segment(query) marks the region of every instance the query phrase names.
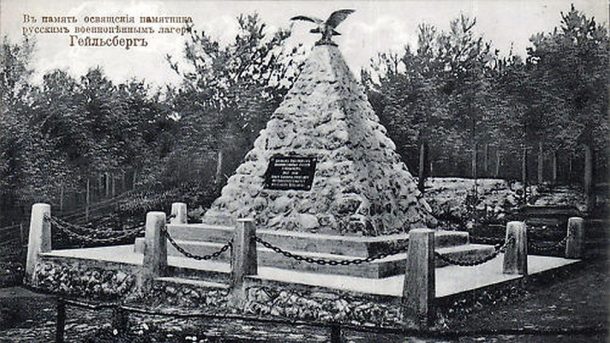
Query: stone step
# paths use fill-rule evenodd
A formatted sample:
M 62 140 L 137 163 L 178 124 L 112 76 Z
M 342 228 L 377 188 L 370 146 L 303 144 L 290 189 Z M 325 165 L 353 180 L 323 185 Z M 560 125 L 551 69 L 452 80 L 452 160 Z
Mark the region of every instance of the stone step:
M 169 256 L 169 258 L 180 259 L 188 261 L 192 263 L 178 263 L 178 265 L 172 265 L 168 266 L 168 275 L 172 275 L 172 276 L 185 279 L 206 280 L 210 280 L 216 282 L 229 283 L 230 279 L 230 266 L 227 261 L 219 261 L 215 264 L 222 268 L 213 268 L 209 269 L 200 267 L 202 266 L 196 261 L 192 259 L 178 257 L 176 256 Z M 193 261 L 200 266 L 192 266 Z M 208 262 L 207 266 L 210 266 Z
M 187 285 L 194 286 L 199 288 L 216 289 L 229 289 L 229 285 L 227 284 L 215 282 L 204 280 L 199 280 L 177 277 L 159 277 L 155 279 L 155 282 L 164 283 L 174 284 L 179 285 Z
M 324 265 L 296 260 L 275 252 L 259 245 L 257 249 L 258 261 L 259 266 L 266 266 L 292 270 L 296 270 L 328 274 L 346 275 L 370 278 L 382 278 L 401 274 L 405 272 L 407 254 L 403 253 L 390 256 L 367 263 L 343 265 Z M 476 244 L 470 244 L 436 249 L 441 253 L 455 259 L 473 258 L 487 255 L 493 251 L 493 246 Z M 203 242 L 191 241 L 177 241 L 178 244 L 189 252 L 198 255 L 209 255 L 219 250 L 224 245 L 220 243 Z M 363 257 L 289 250 L 293 254 L 316 259 L 347 261 Z M 203 276 L 197 271 L 185 269 L 178 271 L 180 275 L 192 278 Z M 230 259 L 230 251 L 226 251 L 213 261 L 228 263 Z M 168 256 L 184 256 L 172 246 L 168 243 Z M 436 260 L 437 268 L 447 265 L 443 260 Z M 216 276 L 209 275 L 205 278 L 219 280 Z M 222 275 L 222 279 L 226 279 L 226 275 Z
M 346 236 L 276 230 L 258 229 L 257 236 L 270 243 L 289 250 L 308 251 L 340 255 L 363 257 L 371 256 L 391 248 L 408 244 L 408 233 L 372 237 L 358 236 Z M 233 227 L 199 224 L 170 224 L 167 228 L 171 236 L 176 240 L 212 242 L 224 244 L 232 238 L 233 232 Z M 436 231 L 435 236 L 437 247 L 446 247 L 468 244 L 468 233 L 457 231 Z M 140 241 L 135 244 L 142 245 Z

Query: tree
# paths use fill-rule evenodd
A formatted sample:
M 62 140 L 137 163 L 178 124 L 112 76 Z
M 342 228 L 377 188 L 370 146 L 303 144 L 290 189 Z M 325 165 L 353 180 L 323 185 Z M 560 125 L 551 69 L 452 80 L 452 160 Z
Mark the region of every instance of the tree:
M 362 72 L 363 80 L 373 101 L 373 105 L 392 138 L 399 143 L 399 151 L 405 158 L 406 152 L 401 146 L 419 146 L 419 186 L 421 190 L 430 165 L 428 151 L 459 156 L 464 154 L 464 142 L 471 143 L 473 160 L 472 175 L 476 177 L 476 155 L 478 142 L 486 137 L 486 129 L 482 127 L 490 113 L 497 106 L 490 93 L 491 73 L 496 57 L 489 43 L 484 42 L 482 37 L 476 37 L 473 31 L 475 20 L 463 16 L 451 22 L 450 32 L 438 32 L 434 27 L 427 25 L 420 25 L 418 29 L 418 46 L 414 52 L 408 45 L 401 56 L 390 53 L 382 53 L 371 64 L 372 72 Z
M 377 60 L 372 61 L 372 67 L 379 81 L 375 83 L 369 73 L 363 72 L 364 83 L 369 86 L 369 95 L 374 98 L 376 93 L 382 95 L 383 109 L 378 108 L 378 113 L 382 121 L 388 129 L 388 133 L 396 142 L 400 142 L 397 149 L 405 158 L 409 155 L 407 151 L 409 147 L 418 147 L 419 157 L 417 161 L 419 178 L 419 189 L 424 192 L 424 182 L 429 173 L 430 141 L 441 142 L 440 137 L 448 137 L 452 133 L 445 129 L 448 118 L 448 110 L 446 106 L 446 95 L 443 91 L 443 66 L 438 57 L 439 44 L 439 35 L 434 27 L 427 25 L 419 25 L 418 30 L 418 47 L 414 52 L 408 45 L 401 56 L 390 53 L 382 53 L 378 55 Z M 434 148 L 441 148 L 440 144 L 435 144 Z
M 450 22 L 450 31 L 439 37 L 440 45 L 439 59 L 442 61 L 445 81 L 444 90 L 448 97 L 448 105 L 452 112 L 451 116 L 456 132 L 461 135 L 462 141 L 471 145 L 471 177 L 478 178 L 478 151 L 480 142 L 488 143 L 490 139 L 488 124 L 489 118 L 493 115 L 498 104 L 492 91 L 493 71 L 497 58 L 498 51 L 492 49 L 490 42 L 485 42 L 482 36 L 475 36 L 474 29 L 477 20 L 462 16 Z
M 548 33 L 538 33 L 530 39 L 533 45 L 528 51 L 528 63 L 532 65 L 532 77 L 549 95 L 536 103 L 546 110 L 554 108 L 548 103 L 552 102 L 561 106 L 561 111 L 552 111 L 551 120 L 547 121 L 548 133 L 547 137 L 553 144 L 553 149 L 560 149 L 574 152 L 579 144 L 583 148 L 585 159 L 584 188 L 588 194 L 591 187 L 593 169 L 593 153 L 607 157 L 609 140 L 607 114 L 608 99 L 607 86 L 608 56 L 609 43 L 606 28 L 597 24 L 593 18 L 588 18 L 572 6 L 570 11 L 562 16 L 561 26 Z
M 259 15 L 240 15 L 237 19 L 240 28 L 233 42 L 225 47 L 204 32 L 198 33 L 193 26 L 189 27 L 190 40 L 185 43 L 183 62 L 178 61 L 170 55 L 167 58 L 171 66 L 183 79 L 180 89 L 171 89 L 168 94 L 180 126 L 180 137 L 171 158 L 175 161 L 181 159 L 209 164 L 216 157 L 218 166 L 224 160 L 228 166 L 221 166 L 216 176 L 219 185 L 222 171 L 230 168 L 241 159 L 297 77 L 301 66 L 297 59 L 304 54 L 299 47 L 290 49 L 283 45 L 291 32 L 282 29 L 270 34 L 258 16 Z M 227 159 L 223 154 L 227 151 L 232 152 Z
M 0 208 L 5 213 L 0 213 L 0 221 L 17 209 L 16 203 L 20 197 L 19 190 L 24 184 L 24 171 L 31 171 L 30 160 L 24 160 L 23 148 L 32 146 L 32 138 L 27 129 L 30 114 L 29 105 L 30 101 L 29 96 L 30 89 L 29 84 L 29 79 L 32 72 L 30 65 L 34 46 L 34 42 L 26 38 L 16 45 L 12 43 L 4 35 L 0 48 L 0 192 Z

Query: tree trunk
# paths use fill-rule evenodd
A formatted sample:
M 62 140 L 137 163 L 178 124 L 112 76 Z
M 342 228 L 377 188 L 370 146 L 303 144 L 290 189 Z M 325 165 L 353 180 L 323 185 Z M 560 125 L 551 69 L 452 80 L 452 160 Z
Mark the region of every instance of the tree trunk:
M 477 152 L 478 147 L 477 143 L 474 143 L 471 158 L 472 156 L 471 165 L 471 174 L 473 179 L 476 179 L 477 177 L 477 168 L 478 150 Z
M 543 170 L 544 172 L 543 165 L 543 146 L 542 142 L 539 142 L 537 158 L 537 183 L 542 185 L 543 181 Z
M 105 197 L 109 197 L 110 193 L 110 180 L 109 173 L 107 172 L 104 173 L 105 179 Z
M 522 156 L 521 177 L 523 185 L 523 194 L 525 202 L 527 201 L 527 173 L 527 147 L 524 146 L 523 149 Z
M 217 155 L 216 177 L 216 183 L 220 184 L 221 182 L 222 175 L 223 157 L 223 153 L 222 149 L 219 149 Z
M 486 142 L 483 146 L 483 168 L 482 172 L 480 176 L 483 177 L 488 177 L 489 175 L 489 146 Z
M 103 191 L 104 187 L 104 179 L 103 175 L 97 174 L 97 183 L 96 192 L 98 196 L 98 198 L 101 198 L 102 196 Z
M 425 175 L 426 155 L 427 145 L 426 141 L 422 141 L 420 145 L 419 156 L 418 179 L 418 188 L 420 192 L 424 193 L 425 183 L 426 173 Z
M 584 148 L 585 155 L 584 166 L 583 184 L 584 192 L 587 198 L 588 209 L 590 208 L 592 196 L 591 192 L 592 188 L 592 181 L 593 165 L 592 150 L 590 145 L 585 145 Z
M 496 157 L 496 162 L 495 166 L 494 177 L 497 178 L 499 177 L 501 161 L 501 158 L 499 149 L 496 149 L 496 153 L 495 151 Z
M 557 184 L 557 180 L 558 172 L 557 168 L 558 168 L 557 164 L 558 160 L 558 154 L 557 150 L 554 150 L 552 156 L 552 182 L 555 186 Z
M 86 188 L 86 201 L 85 216 L 85 220 L 88 221 L 89 219 L 89 214 L 90 196 L 90 177 L 87 177 Z
M 115 197 L 116 191 L 116 179 L 114 173 L 111 173 L 111 197 Z
M 63 181 L 60 186 L 60 196 L 59 203 L 60 211 L 63 211 L 64 203 L 64 186 Z
M 137 178 L 137 169 L 135 169 L 133 170 L 132 179 L 132 190 L 134 190 L 136 186 Z
M 568 163 L 568 184 L 571 184 L 572 182 L 572 174 L 574 171 L 574 157 L 570 152 L 570 160 Z

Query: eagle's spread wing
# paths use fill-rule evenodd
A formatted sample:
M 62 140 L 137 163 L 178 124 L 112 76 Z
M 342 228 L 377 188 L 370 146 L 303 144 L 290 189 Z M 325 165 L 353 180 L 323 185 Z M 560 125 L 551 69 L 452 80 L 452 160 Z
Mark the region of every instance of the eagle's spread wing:
M 327 20 L 326 23 L 329 27 L 335 28 L 343 21 L 347 18 L 347 16 L 356 11 L 352 9 L 341 9 L 343 10 L 338 10 L 332 13 Z
M 312 22 L 318 24 L 320 24 L 324 22 L 320 19 L 315 17 L 311 17 L 299 15 L 299 16 L 292 17 L 290 20 L 300 20 Z

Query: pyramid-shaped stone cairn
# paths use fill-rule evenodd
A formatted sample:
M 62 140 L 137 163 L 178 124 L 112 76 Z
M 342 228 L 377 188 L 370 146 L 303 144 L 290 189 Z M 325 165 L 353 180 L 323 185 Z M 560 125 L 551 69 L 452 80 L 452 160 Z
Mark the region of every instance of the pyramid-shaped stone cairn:
M 316 45 L 297 80 L 256 140 L 253 147 L 210 208 L 203 216 L 203 223 L 233 225 L 236 218 L 254 216 L 259 228 L 331 234 L 376 236 L 404 232 L 417 227 L 431 227 L 437 224 L 428 205 L 417 188 L 416 182 L 395 150 L 395 146 L 373 110 L 362 87 L 358 84 L 336 45 Z M 277 176 L 283 174 L 294 174 L 291 176 Z

